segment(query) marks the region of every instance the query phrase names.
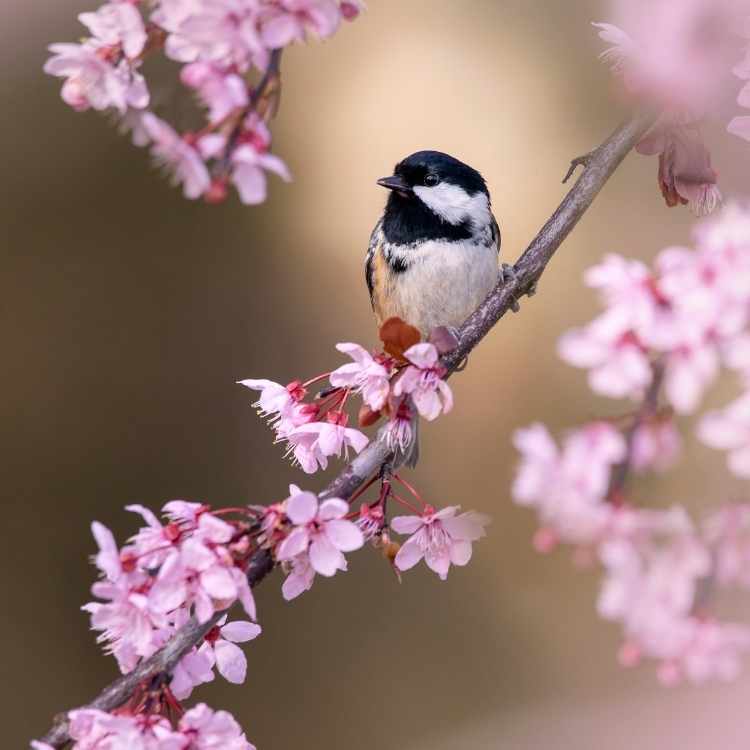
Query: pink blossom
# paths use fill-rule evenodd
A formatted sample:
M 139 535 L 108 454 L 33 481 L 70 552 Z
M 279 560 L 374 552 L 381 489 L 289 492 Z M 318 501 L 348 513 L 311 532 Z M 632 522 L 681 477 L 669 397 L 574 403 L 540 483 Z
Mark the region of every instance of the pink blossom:
M 465 566 L 472 556 L 472 543 L 485 536 L 484 528 L 490 521 L 488 516 L 472 511 L 456 516 L 459 506 L 449 506 L 438 511 L 430 506 L 426 506 L 421 516 L 399 516 L 392 519 L 391 526 L 397 533 L 411 535 L 398 551 L 395 560 L 396 567 L 402 571 L 412 568 L 423 558 L 430 569 L 437 573 L 443 581 L 447 578 L 450 565 Z
M 219 673 L 231 683 L 241 684 L 245 681 L 247 669 L 247 661 L 243 651 L 236 644 L 252 640 L 262 633 L 260 626 L 254 623 L 242 621 L 235 621 L 227 624 L 226 614 L 207 634 L 203 643 L 182 658 L 175 669 L 170 687 L 176 698 L 183 700 L 189 697 L 194 687 L 214 679 L 213 668 L 216 667 Z
M 307 552 L 303 552 L 293 557 L 288 563 L 290 567 L 287 576 L 282 585 L 282 595 L 286 601 L 290 601 L 311 588 L 314 581 L 316 571 L 312 566 L 309 556 Z M 346 559 L 342 556 L 338 561 L 338 570 L 347 571 Z
M 261 22 L 261 35 L 264 44 L 273 50 L 286 46 L 294 41 L 303 41 L 307 30 L 322 38 L 328 37 L 337 30 L 342 13 L 334 0 L 277 0 Z
M 95 558 L 95 563 L 105 577 L 92 586 L 92 593 L 104 602 L 91 602 L 81 608 L 91 614 L 91 629 L 103 631 L 97 640 L 107 642 L 107 648 L 116 658 L 121 671 L 125 673 L 133 669 L 139 658 L 150 656 L 158 647 L 155 631 L 168 625 L 168 620 L 163 614 L 150 609 L 147 595 L 143 593 L 150 582 L 149 574 L 135 566 L 136 552 L 132 547 L 119 551 L 111 532 L 99 522 L 93 522 L 92 531 L 99 547 L 99 551 Z
M 141 110 L 148 105 L 149 99 L 148 89 L 142 76 L 123 61 L 116 65 L 111 64 L 97 48 L 87 43 L 82 44 L 53 44 L 48 48 L 54 55 L 45 63 L 44 72 L 55 76 L 67 78 L 62 90 L 62 99 L 77 111 L 88 109 L 103 110 L 112 107 L 123 115 L 130 106 Z
M 318 422 L 310 422 L 295 428 L 284 436 L 288 441 L 289 448 L 293 453 L 296 460 L 306 473 L 314 473 L 319 468 L 323 469 L 327 468 L 327 459 L 331 456 L 348 456 L 348 449 L 352 447 L 357 454 L 368 444 L 369 440 L 362 432 L 353 428 L 349 428 L 338 422 L 338 417 L 334 415 L 334 421 Z
M 141 15 L 137 8 L 129 2 L 110 2 L 100 7 L 96 12 L 81 13 L 78 17 L 80 22 L 86 26 L 97 40 L 103 44 L 112 46 L 121 44 L 125 55 L 129 58 L 135 58 L 141 53 L 147 40 L 147 36 Z
M 200 503 L 178 500 L 174 500 L 166 503 L 162 509 L 165 515 L 173 522 L 179 524 L 186 524 L 192 527 L 197 524 L 199 516 L 208 510 L 210 506 Z
M 699 404 L 705 390 L 715 378 L 718 372 L 718 357 L 714 346 L 709 343 L 702 343 L 692 347 L 685 345 L 670 353 L 667 357 L 667 362 L 664 387 L 667 398 L 678 413 L 687 414 L 694 412 Z
M 286 166 L 281 159 L 269 153 L 258 151 L 253 145 L 246 143 L 233 150 L 232 159 L 233 169 L 231 178 L 239 194 L 241 201 L 245 204 L 253 205 L 263 202 L 266 198 L 267 191 L 266 178 L 266 171 L 272 171 L 287 182 L 291 180 L 291 176 Z
M 521 454 L 521 460 L 511 493 L 517 503 L 536 508 L 543 527 L 554 531 L 560 540 L 577 543 L 588 543 L 597 540 L 609 523 L 614 509 L 606 500 L 612 467 L 625 458 L 626 448 L 625 440 L 615 428 L 606 423 L 593 423 L 569 434 L 560 452 L 544 425 L 536 424 L 515 433 L 514 444 Z
M 335 346 L 339 351 L 350 356 L 353 362 L 343 365 L 332 372 L 329 377 L 331 384 L 335 387 L 350 388 L 361 394 L 364 402 L 374 411 L 380 411 L 386 403 L 390 390 L 390 373 L 384 364 L 376 359 L 365 349 L 355 343 L 340 343 Z
M 682 441 L 679 431 L 671 419 L 660 419 L 648 420 L 639 425 L 634 434 L 631 458 L 632 466 L 638 471 L 653 470 L 664 471 L 672 466 L 677 460 L 681 451 Z
M 226 609 L 238 599 L 250 618 L 256 619 L 255 605 L 251 590 L 243 571 L 237 567 L 227 545 L 235 534 L 232 526 L 209 514 L 202 514 L 199 519 L 196 531 L 166 557 L 149 592 L 149 607 L 156 612 L 167 613 L 181 607 L 194 606 L 198 622 L 205 622 L 218 610 Z
M 435 345 L 428 343 L 419 343 L 408 348 L 403 354 L 411 364 L 403 370 L 395 382 L 393 392 L 396 397 L 406 394 L 410 396 L 420 415 L 430 422 L 442 413 L 447 413 L 452 409 L 453 403 L 452 393 L 448 385 L 443 379 L 445 371 L 439 362 L 439 355 Z
M 193 62 L 197 60 L 213 63 L 223 68 L 235 67 L 244 74 L 252 65 L 264 70 L 268 62 L 269 53 L 261 38 L 257 26 L 258 22 L 259 4 L 248 0 L 212 0 L 208 2 L 197 2 L 193 0 L 172 0 L 163 4 L 156 19 L 169 33 L 165 48 L 166 55 L 180 62 Z
M 183 67 L 180 74 L 181 79 L 184 84 L 196 90 L 202 103 L 208 110 L 208 120 L 212 123 L 222 122 L 229 114 L 238 109 L 243 108 L 248 104 L 248 97 L 247 86 L 241 77 L 234 73 L 225 72 L 213 65 L 202 62 L 194 62 Z
M 730 470 L 735 474 L 744 478 L 750 477 L 750 393 L 746 393 L 723 410 L 709 412 L 703 416 L 698 428 L 698 436 L 705 443 L 713 448 L 729 451 L 727 462 Z
M 714 575 L 719 585 L 726 586 L 737 584 L 750 589 L 750 506 L 746 503 L 730 503 L 715 512 L 704 522 L 704 536 L 714 555 Z
M 291 561 L 306 552 L 309 556 L 309 562 L 315 572 L 325 576 L 333 576 L 337 570 L 346 570 L 345 560 L 342 553 L 352 551 L 361 547 L 364 542 L 363 535 L 357 526 L 345 518 L 349 510 L 348 504 L 344 501 L 336 498 L 328 499 L 319 504 L 317 496 L 309 492 L 297 492 L 286 500 L 286 514 L 294 527 L 276 549 L 276 558 L 280 561 Z M 298 561 L 301 567 L 304 561 Z
M 74 742 L 74 750 L 164 750 L 249 750 L 255 750 L 254 746 L 248 743 L 240 727 L 231 715 L 224 711 L 214 711 L 204 704 L 199 704 L 182 715 L 175 730 L 166 718 L 147 714 L 111 714 L 95 709 L 76 709 L 69 712 L 69 733 Z M 43 747 L 43 743 L 37 743 L 36 747 Z
M 167 718 L 145 715 L 110 714 L 96 709 L 74 709 L 69 712 L 69 731 L 71 738 L 75 741 L 74 750 L 119 750 L 123 748 L 131 748 L 135 750 L 183 750 L 187 738 L 178 731 L 173 730 Z
M 177 134 L 165 121 L 161 120 L 148 111 L 143 115 L 142 122 L 145 129 L 152 141 L 152 154 L 157 164 L 168 170 L 172 174 L 173 184 L 182 184 L 185 197 L 195 199 L 204 194 L 210 186 L 211 180 L 207 169 L 197 150 L 184 139 Z
M 290 416 L 294 407 L 304 398 L 306 392 L 299 381 L 293 381 L 286 386 L 267 379 L 248 379 L 237 382 L 242 385 L 253 390 L 261 391 L 260 398 L 252 405 L 257 409 L 260 416 L 268 419 L 271 424 L 277 423 L 280 419 Z
M 652 370 L 648 357 L 642 346 L 634 335 L 625 334 L 613 339 L 608 339 L 601 336 L 597 326 L 591 325 L 585 328 L 574 329 L 565 333 L 558 342 L 558 354 L 564 361 L 574 366 L 589 369 L 588 381 L 591 388 L 596 393 L 615 398 L 627 397 L 636 398 L 640 397 L 651 382 Z
M 619 0 L 614 3 L 613 24 L 597 24 L 602 39 L 612 45 L 604 54 L 617 73 L 622 75 L 626 86 L 631 92 L 663 108 L 688 112 L 698 116 L 720 104 L 724 96 L 735 88 L 730 71 L 740 57 L 742 43 L 735 31 L 742 23 L 747 13 L 747 3 L 735 0 Z
M 175 697 L 181 701 L 190 697 L 194 688 L 213 681 L 215 677 L 213 669 L 214 663 L 211 652 L 206 653 L 194 647 L 180 659 L 173 671 L 170 689 Z
M 416 416 L 410 405 L 410 400 L 407 396 L 390 403 L 390 418 L 385 429 L 385 437 L 389 449 L 394 450 L 398 449 L 403 454 L 407 454 L 408 449 L 415 437 L 416 429 Z
M 178 725 L 178 732 L 190 740 L 189 750 L 255 750 L 254 746 L 246 740 L 245 736 L 236 720 L 227 711 L 214 711 L 202 702 L 186 712 L 181 718 Z
M 689 530 L 659 542 L 652 536 L 612 538 L 603 544 L 600 551 L 606 574 L 599 600 L 599 611 L 603 617 L 623 623 L 628 653 L 626 664 L 635 664 L 644 656 L 660 660 L 659 678 L 668 685 L 685 677 L 697 683 L 712 678 L 731 679 L 737 675 L 740 654 L 750 649 L 750 628 L 698 617 L 694 611 L 699 583 L 709 573 L 711 562 L 709 551 Z

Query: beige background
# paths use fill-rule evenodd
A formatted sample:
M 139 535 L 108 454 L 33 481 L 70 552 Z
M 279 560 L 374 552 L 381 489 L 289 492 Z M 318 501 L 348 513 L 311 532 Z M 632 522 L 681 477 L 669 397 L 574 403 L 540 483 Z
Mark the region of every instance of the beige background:
M 560 200 L 566 161 L 598 143 L 621 118 L 590 22 L 607 14 L 595 1 L 371 0 L 369 13 L 327 43 L 292 50 L 283 60 L 284 94 L 274 145 L 296 174 L 293 185 L 272 182 L 270 201 L 260 208 L 190 204 L 149 171 L 146 157 L 94 114 L 76 115 L 58 100 L 59 83 L 41 75 L 45 44 L 81 35 L 73 13 L 93 7 L 68 0 L 6 0 L 1 8 L 3 224 L 7 229 L 0 278 L 2 525 L 2 704 L 4 747 L 17 747 L 46 728 L 52 712 L 84 702 L 115 674 L 114 662 L 101 656 L 78 606 L 89 599 L 92 517 L 110 525 L 123 537 L 136 527 L 121 506 L 135 501 L 156 507 L 171 497 L 202 499 L 219 505 L 280 499 L 289 480 L 320 488 L 326 477 L 308 479 L 284 462 L 236 379 L 257 376 L 285 381 L 337 365 L 336 340 L 375 341 L 362 272 L 363 252 L 385 196 L 374 182 L 410 151 L 428 147 L 449 151 L 481 169 L 489 183 L 504 237 L 503 258 L 513 261 Z M 375 554 L 354 555 L 348 574 L 321 583 L 292 605 L 281 600 L 277 575 L 257 592 L 264 635 L 248 647 L 249 680 L 242 688 L 218 681 L 195 696 L 233 711 L 261 750 L 302 746 L 338 749 L 425 748 L 742 748 L 750 738 L 749 676 L 732 686 L 658 688 L 649 669 L 623 673 L 615 664 L 618 631 L 595 616 L 596 574 L 575 572 L 565 551 L 542 559 L 529 547 L 535 519 L 511 503 L 508 490 L 516 458 L 509 439 L 514 428 L 542 418 L 558 429 L 594 415 L 626 411 L 627 406 L 592 399 L 581 374 L 556 360 L 555 340 L 566 327 L 586 320 L 597 307 L 580 282 L 583 269 L 612 249 L 648 259 L 664 244 L 686 241 L 692 219 L 685 210 L 668 211 L 656 194 L 656 160 L 633 156 L 625 163 L 545 275 L 538 295 L 499 327 L 472 357 L 469 369 L 454 381 L 457 409 L 424 431 L 424 455 L 415 480 L 435 504 L 459 503 L 491 513 L 495 520 L 469 568 L 453 572 L 446 584 L 418 568 L 399 586 Z M 721 459 L 690 445 L 678 473 L 637 485 L 638 498 L 652 506 L 683 501 L 696 510 L 746 488 L 725 478 Z M 741 192 L 748 176 L 750 146 L 716 135 L 715 161 L 727 191 Z

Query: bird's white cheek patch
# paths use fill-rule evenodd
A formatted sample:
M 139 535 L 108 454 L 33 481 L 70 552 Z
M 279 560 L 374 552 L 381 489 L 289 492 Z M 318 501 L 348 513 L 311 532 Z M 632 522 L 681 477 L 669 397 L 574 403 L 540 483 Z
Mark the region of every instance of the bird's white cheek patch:
M 480 192 L 470 195 L 459 186 L 444 182 L 432 187 L 422 186 L 414 186 L 414 192 L 433 212 L 452 225 L 457 225 L 467 220 L 472 221 L 476 227 L 485 226 L 491 222 L 491 218 L 487 196 Z

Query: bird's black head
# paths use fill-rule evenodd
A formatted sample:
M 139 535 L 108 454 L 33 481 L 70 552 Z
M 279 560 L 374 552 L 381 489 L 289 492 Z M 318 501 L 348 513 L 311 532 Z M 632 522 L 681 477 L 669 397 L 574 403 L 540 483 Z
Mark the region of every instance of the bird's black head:
M 492 223 L 489 194 L 484 179 L 478 171 L 449 155 L 438 151 L 421 151 L 408 156 L 396 165 L 392 176 L 378 180 L 378 184 L 391 190 L 383 216 L 383 230 L 387 241 L 397 244 L 405 244 L 432 239 L 456 240 L 469 239 L 485 233 Z

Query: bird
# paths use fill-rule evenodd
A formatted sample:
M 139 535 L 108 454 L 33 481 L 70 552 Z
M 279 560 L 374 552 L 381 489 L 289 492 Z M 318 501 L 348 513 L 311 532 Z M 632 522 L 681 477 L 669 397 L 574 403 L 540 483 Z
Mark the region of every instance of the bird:
M 491 199 L 485 180 L 478 171 L 449 154 L 432 150 L 424 150 L 411 154 L 397 163 L 391 176 L 378 179 L 376 183 L 390 191 L 383 213 L 372 231 L 365 260 L 365 275 L 372 306 L 378 326 L 390 318 L 397 317 L 417 328 L 426 340 L 437 326 L 456 330 L 479 305 L 497 283 L 502 273 L 499 263 L 500 231 L 491 209 Z
M 431 149 L 411 154 L 396 164 L 392 175 L 377 180 L 377 184 L 390 191 L 383 213 L 372 231 L 365 260 L 365 276 L 378 328 L 388 319 L 396 317 L 416 328 L 426 340 L 436 328 L 443 327 L 456 334 L 458 328 L 480 304 L 503 276 L 503 268 L 499 266 L 500 229 L 491 209 L 491 199 L 485 180 L 477 170 L 448 154 Z M 406 449 L 394 452 L 393 469 L 404 463 L 413 467 L 418 461 L 418 418 L 412 415 L 412 441 Z

